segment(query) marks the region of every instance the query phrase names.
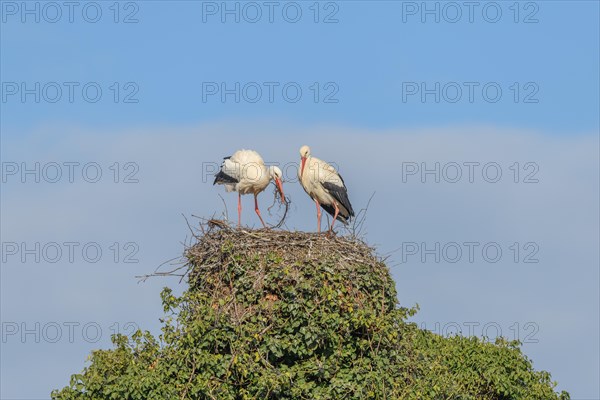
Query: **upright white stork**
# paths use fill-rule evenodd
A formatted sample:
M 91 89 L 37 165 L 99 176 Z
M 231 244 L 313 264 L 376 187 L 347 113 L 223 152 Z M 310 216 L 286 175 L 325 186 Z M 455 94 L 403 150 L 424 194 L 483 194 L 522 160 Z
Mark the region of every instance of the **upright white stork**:
M 319 159 L 311 156 L 310 148 L 305 145 L 300 148 L 301 164 L 298 172 L 299 176 L 299 181 L 306 192 L 316 202 L 317 212 L 318 232 L 320 232 L 321 226 L 321 207 L 334 217 L 329 230 L 331 232 L 336 219 L 346 224 L 354 215 L 354 212 L 350 203 L 344 181 L 334 167 Z
M 277 187 L 281 195 L 281 202 L 285 201 L 282 185 L 282 171 L 276 166 L 266 167 L 262 158 L 256 151 L 243 149 L 235 152 L 232 156 L 225 157 L 220 170 L 215 176 L 213 184 L 224 184 L 227 192 L 238 191 L 238 228 L 241 224 L 241 195 L 246 194 L 253 193 L 255 201 L 255 210 L 264 228 L 266 226 L 261 216 L 257 200 L 257 195 L 267 187 L 271 180 L 274 180 Z

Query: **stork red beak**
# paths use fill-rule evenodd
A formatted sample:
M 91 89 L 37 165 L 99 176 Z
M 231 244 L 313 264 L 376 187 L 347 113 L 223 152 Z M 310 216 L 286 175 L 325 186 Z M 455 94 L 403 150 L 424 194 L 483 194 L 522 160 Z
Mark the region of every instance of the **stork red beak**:
M 306 157 L 301 157 L 301 177 L 303 176 L 303 172 L 305 167 L 306 159 L 307 161 Z
M 283 203 L 285 202 L 285 198 L 282 185 L 282 181 L 278 178 L 276 178 L 275 181 L 275 183 L 280 193 L 281 197 L 282 204 Z

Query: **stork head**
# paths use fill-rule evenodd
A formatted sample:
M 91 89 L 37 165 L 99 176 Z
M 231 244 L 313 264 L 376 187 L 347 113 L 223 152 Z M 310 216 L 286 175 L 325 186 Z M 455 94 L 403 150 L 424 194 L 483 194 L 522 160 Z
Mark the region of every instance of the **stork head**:
M 299 151 L 301 156 L 301 174 L 300 172 L 301 177 L 302 177 L 306 162 L 307 158 L 310 157 L 310 150 L 309 146 L 305 145 L 303 145 L 300 149 Z
M 270 166 L 269 169 L 269 173 L 270 177 L 274 182 L 280 193 L 282 202 L 285 202 L 285 199 L 282 184 L 282 171 L 276 166 Z

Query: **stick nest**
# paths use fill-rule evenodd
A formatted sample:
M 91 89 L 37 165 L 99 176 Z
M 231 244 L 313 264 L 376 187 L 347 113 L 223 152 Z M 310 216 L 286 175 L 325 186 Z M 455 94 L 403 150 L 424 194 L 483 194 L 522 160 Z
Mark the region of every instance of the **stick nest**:
M 288 231 L 234 229 L 222 221 L 212 220 L 205 225 L 204 233 L 197 237 L 198 242 L 186 249 L 184 256 L 187 261 L 187 274 L 191 292 L 201 293 L 203 303 L 209 302 L 213 308 L 225 313 L 240 324 L 249 316 L 267 312 L 280 302 L 312 301 L 318 307 L 319 303 L 340 312 L 368 307 L 386 313 L 396 307 L 396 291 L 388 269 L 380 258 L 375 255 L 374 249 L 359 239 L 345 236 L 334 236 L 323 233 L 292 232 Z

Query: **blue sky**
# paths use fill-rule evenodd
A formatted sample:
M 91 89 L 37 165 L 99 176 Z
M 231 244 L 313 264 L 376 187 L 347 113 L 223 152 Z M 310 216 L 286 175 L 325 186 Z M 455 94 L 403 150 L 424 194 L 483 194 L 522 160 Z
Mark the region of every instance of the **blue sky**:
M 235 14 L 222 14 L 224 2 L 164 1 L 77 3 L 69 23 L 69 8 L 42 3 L 26 2 L 34 14 L 23 12 L 23 3 L 2 1 L 0 38 L 2 178 L 1 365 L 1 399 L 48 398 L 51 389 L 66 385 L 70 374 L 80 371 L 91 349 L 110 347 L 108 334 L 130 322 L 158 334 L 161 311 L 158 293 L 163 285 L 184 289 L 173 280 L 154 280 L 139 285 L 134 276 L 150 272 L 163 261 L 177 256 L 188 231 L 182 216 L 221 214 L 221 193 L 232 211 L 236 198 L 211 185 L 208 170 L 223 157 L 242 147 L 257 149 L 267 161 L 294 166 L 300 145 L 310 144 L 315 155 L 339 165 L 357 210 L 376 192 L 366 223 L 368 241 L 387 254 L 402 304 L 422 306 L 414 320 L 433 330 L 437 323 L 451 331 L 454 323 L 480 336 L 499 327 L 505 336 L 519 335 L 536 368 L 548 370 L 575 399 L 599 399 L 598 251 L 599 9 L 597 1 L 477 2 L 471 10 L 461 2 L 284 2 L 273 2 L 272 23 L 266 3 L 226 2 L 230 10 L 239 7 L 238 23 Z M 314 230 L 314 207 L 290 174 L 284 188 L 293 200 L 289 229 Z M 13 243 L 48 249 L 38 262 L 11 247 Z M 78 250 L 92 242 L 104 255 L 94 264 Z M 503 256 L 493 263 L 479 249 L 500 247 Z M 258 223 L 246 198 L 244 220 L 252 226 Z M 72 263 L 63 243 L 79 241 Z M 23 167 L 33 169 L 40 164 L 40 183 L 33 174 L 21 176 Z M 60 243 L 63 254 L 52 262 L 51 243 Z M 448 262 L 457 243 L 463 254 L 457 263 Z M 478 243 L 473 263 L 466 258 L 470 242 Z M 439 182 L 421 170 L 435 168 L 439 162 Z M 440 263 L 426 253 L 439 242 Z M 51 344 L 54 324 L 61 326 L 62 336 Z M 103 330 L 97 342 L 91 341 L 96 324 Z M 270 192 L 261 196 L 264 209 L 271 204 Z M 66 163 L 74 166 L 73 183 L 69 182 Z M 456 183 L 450 182 L 458 164 L 462 174 Z M 468 165 L 474 165 L 473 183 L 468 181 Z M 72 343 L 67 336 L 70 323 L 75 323 Z M 503 173 L 494 184 L 492 171 Z M 56 167 L 63 173 L 52 183 Z M 92 184 L 97 169 L 103 175 Z

